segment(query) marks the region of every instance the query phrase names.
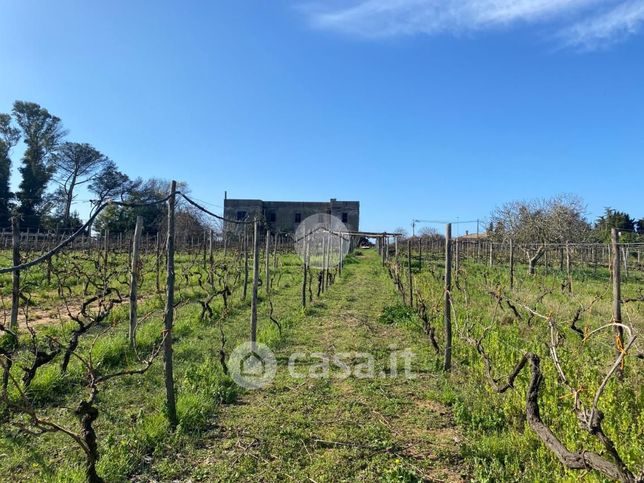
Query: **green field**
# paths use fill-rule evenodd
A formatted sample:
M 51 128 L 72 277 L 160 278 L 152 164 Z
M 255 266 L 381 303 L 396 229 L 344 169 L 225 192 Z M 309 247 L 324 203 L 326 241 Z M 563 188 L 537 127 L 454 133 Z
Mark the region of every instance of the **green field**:
M 454 351 L 452 372 L 442 372 L 442 355 L 433 350 L 416 309 L 407 307 L 373 248 L 348 256 L 343 274 L 305 309 L 301 308 L 302 264 L 295 254 L 281 253 L 273 275 L 273 316 L 282 329 L 269 319 L 267 298 L 260 286 L 258 339 L 274 351 L 278 365 L 274 382 L 261 390 L 243 390 L 224 374 L 219 359 L 223 333 L 225 354 L 248 338 L 250 311 L 248 296 L 242 301 L 242 260 L 234 254 L 218 254 L 214 264 L 228 268 L 217 273 L 233 288 L 226 311 L 219 296 L 210 305 L 214 313 L 202 317 L 202 303 L 213 289 L 206 281 L 207 266 L 196 253 L 178 256 L 174 355 L 179 425 L 173 433 L 166 418 L 162 360 L 158 357 L 146 374 L 118 377 L 100 386 L 96 405 L 100 414 L 95 423 L 99 452 L 98 473 L 107 481 L 459 481 L 464 480 L 491 481 L 603 481 L 598 472 L 565 470 L 527 425 L 524 412 L 528 372 L 520 374 L 512 391 L 495 395 L 487 384 L 482 359 L 466 337 L 479 338 L 488 325 L 483 343 L 498 378 L 508 374 L 526 349 L 541 355 L 544 381 L 540 399 L 542 417 L 569 449 L 603 451 L 592 435 L 580 428 L 571 409 L 573 398 L 557 380 L 557 373 L 549 359 L 547 323 L 517 304 L 518 315 L 489 293 L 496 291 L 555 320 L 561 339 L 557 351 L 572 385 L 587 404 L 615 355 L 612 331 L 586 339 L 568 327 L 578 307 L 585 308 L 576 324 L 584 334 L 610 321 L 610 294 L 607 271 L 575 270 L 572 295 L 561 288 L 562 273 L 530 277 L 518 266 L 514 291 L 507 291 L 507 269 L 464 261 L 454 283 Z M 84 481 L 84 454 L 70 437 L 57 431 L 36 436 L 25 433 L 26 416 L 5 417 L 0 442 L 0 480 Z M 627 356 L 622 383 L 612 379 L 601 400 L 605 429 L 627 466 L 636 473 L 642 471 L 643 392 L 641 359 Z M 79 302 L 89 292 L 79 274 L 93 269 L 88 258 L 74 261 L 61 259 L 56 271 L 69 288 L 61 298 L 56 280 L 47 285 L 42 265 L 24 274 L 32 304 L 53 320 L 37 324 L 38 342 L 46 349 L 46 336 L 66 340 L 74 326 L 59 310 L 62 299 Z M 87 393 L 83 364 L 73 357 L 66 375 L 61 372 L 60 355 L 40 369 L 25 392 L 39 415 L 76 431 L 80 428 L 72 410 Z M 81 337 L 78 353 L 91 358 L 101 375 L 142 366 L 127 340 L 127 303 L 121 303 L 102 322 Z M 146 255 L 140 294 L 140 325 L 137 338 L 138 355 L 148 354 L 161 340 L 163 293 L 156 293 L 154 256 Z M 420 266 L 415 258 L 412 264 L 416 297 L 420 294 L 442 350 L 442 263 L 430 257 Z M 318 374 L 320 358 L 312 354 L 348 354 L 343 359 L 353 372 L 346 378 L 345 367 L 330 363 L 328 377 L 295 377 L 286 366 L 294 351 L 307 355 L 298 359 L 297 374 Z M 127 289 L 127 254 L 112 253 L 109 261 L 110 285 Z M 21 350 L 11 371 L 17 381 L 33 360 L 28 332 L 20 330 Z M 644 327 L 644 303 L 624 304 L 624 320 L 637 331 Z M 623 285 L 623 297 L 638 296 L 642 286 L 642 273 L 632 272 Z M 409 348 L 413 354 L 411 368 L 414 378 L 405 378 L 402 358 L 392 365 L 391 352 Z M 373 377 L 358 377 L 362 353 L 373 355 Z M 4 307 L 8 311 L 9 276 L 0 278 Z M 9 399 L 20 401 L 18 390 L 10 384 Z

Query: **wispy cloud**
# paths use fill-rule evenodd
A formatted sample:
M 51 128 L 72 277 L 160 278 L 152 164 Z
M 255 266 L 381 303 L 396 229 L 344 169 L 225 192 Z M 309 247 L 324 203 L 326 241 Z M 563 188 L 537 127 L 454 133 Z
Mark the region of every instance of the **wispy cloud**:
M 424 34 L 429 35 L 451 34 L 455 35 L 491 29 L 508 28 L 518 25 L 539 24 L 548 30 L 553 37 L 563 40 L 564 44 L 572 47 L 596 48 L 628 35 L 636 34 L 644 23 L 644 0 L 355 0 L 352 4 L 332 7 L 321 3 L 304 9 L 315 27 L 371 38 Z
M 638 0 L 622 3 L 602 13 L 580 20 L 561 32 L 561 36 L 567 45 L 591 49 L 607 46 L 627 36 L 635 34 L 644 26 L 644 1 Z

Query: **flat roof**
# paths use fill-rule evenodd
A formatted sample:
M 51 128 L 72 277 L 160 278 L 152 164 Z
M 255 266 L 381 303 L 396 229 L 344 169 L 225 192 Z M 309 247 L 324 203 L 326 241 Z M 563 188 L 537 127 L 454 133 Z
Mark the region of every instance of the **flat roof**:
M 356 200 L 342 200 L 332 199 L 324 201 L 299 201 L 295 200 L 289 201 L 275 201 L 271 200 L 249 199 L 236 199 L 228 198 L 223 201 L 228 202 L 242 202 L 255 203 L 260 202 L 264 203 L 287 204 L 312 204 L 337 203 L 360 203 Z

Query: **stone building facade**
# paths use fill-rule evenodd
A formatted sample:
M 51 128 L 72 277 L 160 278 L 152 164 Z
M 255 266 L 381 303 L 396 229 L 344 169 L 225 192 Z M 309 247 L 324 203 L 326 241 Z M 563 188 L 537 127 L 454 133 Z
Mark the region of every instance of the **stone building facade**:
M 236 220 L 253 219 L 256 215 L 268 223 L 269 229 L 272 233 L 294 233 L 300 223 L 309 216 L 319 214 L 329 214 L 335 216 L 343 222 L 349 230 L 359 231 L 359 201 L 339 201 L 333 198 L 326 202 L 267 201 L 248 199 L 224 199 L 224 218 Z M 232 230 L 232 227 L 226 227 L 227 230 Z

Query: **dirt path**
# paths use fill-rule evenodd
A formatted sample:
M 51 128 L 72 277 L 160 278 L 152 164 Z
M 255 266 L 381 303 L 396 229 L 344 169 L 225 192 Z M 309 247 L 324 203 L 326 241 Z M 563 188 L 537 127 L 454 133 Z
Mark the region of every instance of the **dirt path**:
M 426 396 L 436 377 L 428 368 L 428 358 L 412 358 L 413 380 L 405 377 L 403 356 L 398 357 L 398 376 L 392 376 L 391 350 L 430 351 L 410 329 L 381 323 L 379 317 L 385 307 L 399 302 L 390 281 L 372 253 L 364 253 L 359 262 L 347 265 L 344 275 L 289 333 L 286 342 L 275 351 L 278 365 L 274 382 L 263 389 L 246 392 L 235 405 L 223 406 L 212 431 L 205 435 L 202 449 L 182 457 L 191 461 L 194 479 L 230 481 L 459 481 L 463 479 L 459 451 L 461 437 L 452 423 L 448 410 Z M 286 365 L 293 352 L 302 352 L 294 367 L 297 374 L 321 373 L 321 358 L 311 353 L 323 353 L 332 358 L 342 353 L 355 353 L 341 357 L 352 369 L 352 376 L 346 377 L 346 370 L 330 362 L 330 378 L 293 377 Z M 367 360 L 354 352 L 370 353 L 374 358 L 374 378 L 357 377 L 370 371 Z

